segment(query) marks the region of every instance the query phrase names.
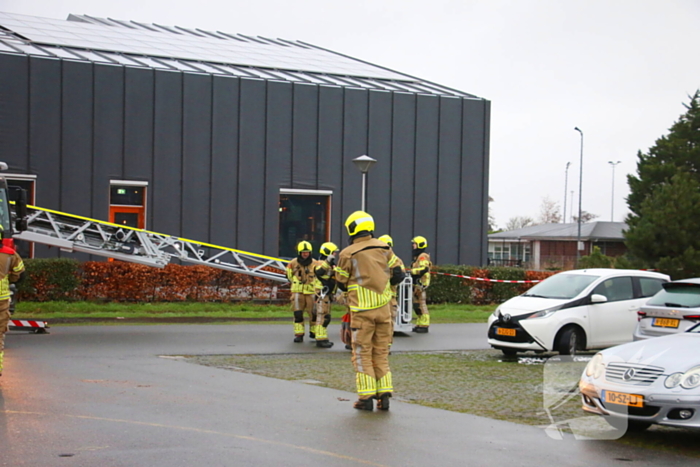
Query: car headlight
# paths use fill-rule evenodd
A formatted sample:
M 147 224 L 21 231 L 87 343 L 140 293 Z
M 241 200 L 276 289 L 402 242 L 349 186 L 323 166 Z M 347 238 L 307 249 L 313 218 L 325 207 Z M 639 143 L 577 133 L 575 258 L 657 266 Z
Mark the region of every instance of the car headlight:
M 528 317 L 528 319 L 539 318 L 543 318 L 551 316 L 553 313 L 560 309 L 560 307 L 552 307 L 554 308 L 547 309 L 534 313 Z
M 700 366 L 693 368 L 685 373 L 680 384 L 685 389 L 692 389 L 700 386 Z
M 497 319 L 499 318 L 500 312 L 500 307 L 497 307 L 495 311 L 493 312 L 492 316 Z
M 665 379 L 664 385 L 666 388 L 671 389 L 677 387 L 681 382 L 683 378 L 683 373 L 678 372 L 670 375 Z
M 603 361 L 603 356 L 601 353 L 597 353 L 591 360 L 586 367 L 585 374 L 589 377 L 593 376 L 593 378 L 598 379 L 603 375 L 605 368 Z
M 700 366 L 696 366 L 684 373 L 677 372 L 668 376 L 664 382 L 664 386 L 669 389 L 671 389 L 680 386 L 685 389 L 693 389 L 700 386 Z

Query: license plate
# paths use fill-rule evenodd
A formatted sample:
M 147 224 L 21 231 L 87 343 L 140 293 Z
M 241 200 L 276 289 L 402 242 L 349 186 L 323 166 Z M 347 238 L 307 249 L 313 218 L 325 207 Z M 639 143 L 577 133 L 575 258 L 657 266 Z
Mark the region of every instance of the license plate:
M 628 406 L 633 407 L 643 408 L 644 404 L 644 400 L 642 395 L 630 394 L 611 391 L 604 391 L 604 401 L 609 403 Z
M 501 335 L 515 337 L 516 335 L 516 330 L 514 329 L 504 328 L 500 328 L 500 327 L 496 329 L 496 333 L 497 335 Z
M 652 326 L 657 327 L 659 327 L 678 328 L 680 320 L 679 319 L 663 318 L 654 318 L 652 322 Z

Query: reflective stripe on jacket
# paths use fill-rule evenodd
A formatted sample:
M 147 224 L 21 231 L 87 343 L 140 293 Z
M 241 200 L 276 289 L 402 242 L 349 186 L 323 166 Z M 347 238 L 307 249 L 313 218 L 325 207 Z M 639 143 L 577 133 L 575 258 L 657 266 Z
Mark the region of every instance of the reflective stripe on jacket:
M 428 253 L 423 252 L 416 258 L 411 267 L 411 274 L 416 275 L 420 273 L 423 268 L 428 268 L 428 272 L 423 275 L 417 282 L 415 285 L 421 285 L 426 289 L 430 284 L 430 271 L 432 264 Z
M 298 258 L 295 258 L 289 262 L 286 273 L 288 279 L 291 283 L 291 293 L 314 294 L 314 286 L 315 277 L 314 273 L 315 263 L 313 259 L 306 267 L 298 262 Z
M 367 236 L 355 239 L 353 243 L 342 251 L 339 256 L 338 263 L 335 269 L 335 277 L 338 282 L 347 285 L 347 303 L 351 311 L 356 312 L 379 308 L 389 303 L 392 297 L 391 287 L 389 281 L 391 268 L 396 266 L 399 260 L 388 245 L 376 239 Z

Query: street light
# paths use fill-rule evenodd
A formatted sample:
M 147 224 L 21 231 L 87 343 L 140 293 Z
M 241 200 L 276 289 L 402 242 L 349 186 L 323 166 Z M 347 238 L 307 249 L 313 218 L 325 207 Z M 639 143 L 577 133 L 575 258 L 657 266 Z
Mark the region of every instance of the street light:
M 357 168 L 361 171 L 362 175 L 362 197 L 361 210 L 365 212 L 366 204 L 366 182 L 367 174 L 370 169 L 377 161 L 374 159 L 366 155 L 363 155 L 353 159 L 353 162 Z
M 567 161 L 565 171 L 565 190 L 564 192 L 565 194 L 563 206 L 564 208 L 563 219 L 563 223 L 567 223 L 566 218 L 567 198 L 568 177 L 568 170 L 571 163 Z
M 579 200 L 578 219 L 577 244 L 576 267 L 578 267 L 578 263 L 580 258 L 581 244 L 581 240 L 582 204 L 582 186 L 583 164 L 583 132 L 577 127 L 575 127 L 574 130 L 579 132 L 581 137 L 580 144 L 580 169 L 579 192 Z
M 615 161 L 617 162 L 609 161 L 608 162 L 612 167 L 612 180 L 611 201 L 611 222 L 615 221 L 614 220 L 614 195 L 615 177 L 614 179 L 615 173 L 615 166 L 621 163 L 621 161 Z

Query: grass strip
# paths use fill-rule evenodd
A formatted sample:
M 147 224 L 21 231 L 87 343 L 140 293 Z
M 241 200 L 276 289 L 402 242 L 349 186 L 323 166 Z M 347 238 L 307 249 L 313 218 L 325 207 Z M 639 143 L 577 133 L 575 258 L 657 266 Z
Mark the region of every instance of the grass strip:
M 121 317 L 127 325 L 129 319 L 149 319 L 166 321 L 173 318 L 201 318 L 204 322 L 207 318 L 224 319 L 236 319 L 240 318 L 264 320 L 274 318 L 291 319 L 292 315 L 288 305 L 264 305 L 249 303 L 107 303 L 82 302 L 19 302 L 13 319 L 41 319 L 49 321 L 56 319 L 104 318 L 107 322 Z M 442 304 L 430 306 L 431 323 L 476 323 L 485 322 L 496 306 L 484 306 Z M 334 321 L 340 318 L 345 312 L 344 306 L 333 305 L 332 314 Z

